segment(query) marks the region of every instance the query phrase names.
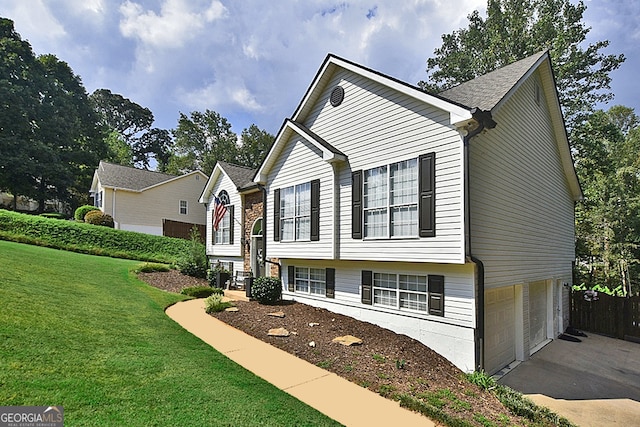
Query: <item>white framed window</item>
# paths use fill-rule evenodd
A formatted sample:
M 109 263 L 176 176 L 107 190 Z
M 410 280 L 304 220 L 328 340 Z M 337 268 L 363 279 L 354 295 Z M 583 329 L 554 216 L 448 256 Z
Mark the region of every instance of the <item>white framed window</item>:
M 413 237 L 418 237 L 418 159 L 410 159 L 400 162 L 365 170 L 363 176 L 363 208 L 364 238 Z
M 280 194 L 280 215 L 281 241 L 310 240 L 311 224 L 311 182 L 301 184 L 281 189 Z
M 294 281 L 295 285 L 295 292 L 310 293 L 308 294 L 326 296 L 326 272 L 324 268 L 295 267 L 295 277 Z
M 417 275 L 386 273 L 373 273 L 373 304 L 396 309 L 424 312 L 428 312 L 428 288 L 427 275 Z
M 228 208 L 220 222 L 218 230 L 214 232 L 214 237 L 215 239 L 214 244 L 231 244 L 231 216 L 230 211 Z
M 95 193 L 95 201 L 94 205 L 99 208 L 102 208 L 103 200 L 103 191 L 98 191 L 100 192 Z
M 188 201 L 184 200 L 180 200 L 179 203 L 179 214 L 183 215 L 187 215 L 188 213 Z

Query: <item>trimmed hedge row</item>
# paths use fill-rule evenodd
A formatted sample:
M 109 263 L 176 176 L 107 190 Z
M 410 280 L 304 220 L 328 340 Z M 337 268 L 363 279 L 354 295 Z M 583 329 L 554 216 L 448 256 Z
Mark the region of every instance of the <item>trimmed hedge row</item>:
M 176 263 L 190 250 L 191 242 L 186 240 L 113 229 L 84 223 L 79 223 L 72 221 L 63 221 L 17 213 L 0 209 L 0 239 L 84 253 L 153 262 L 168 263 Z

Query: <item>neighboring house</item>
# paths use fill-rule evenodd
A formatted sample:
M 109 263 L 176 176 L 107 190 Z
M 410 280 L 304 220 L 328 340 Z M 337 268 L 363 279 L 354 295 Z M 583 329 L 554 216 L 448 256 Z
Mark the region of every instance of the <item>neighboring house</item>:
M 240 272 L 249 272 L 256 277 L 264 275 L 264 269 L 260 262 L 263 244 L 262 234 L 263 212 L 263 191 L 252 180 L 256 170 L 219 161 L 206 184 L 200 198 L 200 203 L 205 205 L 207 212 L 207 233 L 206 240 L 207 254 L 213 267 L 219 264 L 229 270 L 234 278 Z M 215 205 L 214 200 L 215 196 L 226 206 L 227 210 L 220 223 L 217 232 L 213 227 Z
M 265 190 L 264 243 L 267 258 L 279 263 L 285 297 L 371 322 L 418 339 L 465 371 L 483 368 L 491 374 L 515 360 L 525 360 L 568 326 L 568 296 L 574 257 L 574 204 L 582 195 L 573 164 L 548 53 L 542 52 L 434 96 L 413 86 L 341 58 L 329 54 L 291 118 L 285 121 L 253 181 Z M 211 195 L 227 190 L 230 206 L 242 206 L 243 188 L 255 188 L 234 179 L 228 165 L 218 164 L 200 201 L 211 204 Z M 223 248 L 208 241 L 209 253 L 239 264 L 243 258 L 243 238 L 233 239 Z
M 190 224 L 205 224 L 206 212 L 203 206 L 197 201 L 208 178 L 204 173 L 197 171 L 178 176 L 124 166 L 101 161 L 95 172 L 90 192 L 94 199 L 94 205 L 113 217 L 116 228 L 156 235 L 163 235 L 163 221 L 167 220 Z

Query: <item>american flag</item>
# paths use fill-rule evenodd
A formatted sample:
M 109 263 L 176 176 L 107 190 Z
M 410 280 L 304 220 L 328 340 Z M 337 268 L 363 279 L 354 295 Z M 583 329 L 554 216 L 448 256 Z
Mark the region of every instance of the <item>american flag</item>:
M 218 232 L 219 225 L 227 211 L 226 206 L 222 203 L 218 197 L 214 197 L 213 223 L 214 230 Z

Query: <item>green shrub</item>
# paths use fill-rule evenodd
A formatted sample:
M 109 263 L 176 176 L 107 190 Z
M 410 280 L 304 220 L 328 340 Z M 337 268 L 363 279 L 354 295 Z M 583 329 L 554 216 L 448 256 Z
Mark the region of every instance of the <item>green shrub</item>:
M 74 213 L 74 218 L 78 221 L 84 221 L 85 216 L 88 212 L 100 209 L 96 207 L 91 205 L 84 205 L 77 208 Z
M 195 286 L 191 287 L 184 288 L 181 292 L 182 294 L 190 296 L 197 298 L 204 298 L 208 297 L 213 294 L 223 295 L 224 291 L 219 288 L 214 288 L 207 286 Z
M 63 220 L 67 219 L 67 216 L 65 214 L 54 212 L 46 212 L 48 213 L 43 213 L 39 215 L 42 217 L 54 219 L 59 219 Z
M 103 213 L 99 210 L 93 210 L 95 211 L 90 211 L 86 214 L 84 218 L 84 222 L 94 225 L 99 225 L 114 228 L 114 221 L 112 217 L 108 214 Z
M 178 262 L 178 267 L 181 273 L 194 277 L 201 278 L 207 278 L 207 272 L 209 265 L 206 253 L 206 248 L 201 242 L 200 235 L 198 229 L 194 226 L 190 231 L 189 249 L 185 257 Z
M 106 227 L 96 227 L 92 225 L 73 221 L 62 221 L 36 216 L 23 214 L 0 209 L 0 239 L 83 253 L 152 262 L 174 264 L 189 250 L 190 244 L 187 240 L 114 229 Z
M 219 312 L 225 310 L 226 308 L 233 307 L 233 304 L 230 302 L 222 302 L 223 296 L 217 293 L 209 296 L 205 301 L 205 311 L 208 313 Z
M 279 278 L 269 277 L 259 277 L 254 280 L 251 290 L 252 298 L 263 304 L 273 304 L 281 299 L 282 289 L 281 281 Z
M 170 271 L 170 267 L 169 266 L 165 264 L 153 263 L 145 263 L 136 268 L 135 272 L 138 273 L 164 272 L 166 272 Z

